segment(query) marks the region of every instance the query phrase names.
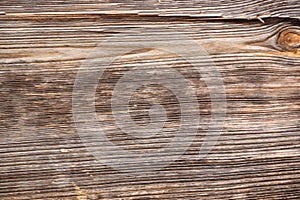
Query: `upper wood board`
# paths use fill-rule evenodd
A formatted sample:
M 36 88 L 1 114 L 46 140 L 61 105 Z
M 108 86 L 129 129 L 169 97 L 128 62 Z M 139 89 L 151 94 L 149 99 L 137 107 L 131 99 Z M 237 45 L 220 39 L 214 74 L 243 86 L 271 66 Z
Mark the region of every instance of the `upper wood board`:
M 0 1 L 0 11 L 8 13 L 31 13 L 54 12 L 73 12 L 94 13 L 115 14 L 119 13 L 128 14 L 154 15 L 165 16 L 189 16 L 193 17 L 214 16 L 220 16 L 227 19 L 238 18 L 244 19 L 260 17 L 260 18 L 271 17 L 296 18 L 300 18 L 300 1 L 296 0 L 255 0 L 251 1 L 245 0 L 184 0 L 147 0 L 143 1 L 131 0 L 87 0 L 89 1 L 77 0 L 73 1 L 69 0 L 56 1 L 48 0 L 44 0 L 40 1 L 36 0 L 29 1 L 15 0 L 10 1 Z

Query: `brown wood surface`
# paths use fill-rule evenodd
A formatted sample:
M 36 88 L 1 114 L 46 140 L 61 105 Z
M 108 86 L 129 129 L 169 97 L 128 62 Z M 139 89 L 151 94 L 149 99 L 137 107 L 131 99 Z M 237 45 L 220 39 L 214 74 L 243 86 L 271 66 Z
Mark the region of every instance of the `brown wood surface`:
M 9 1 L 0 1 L 0 11 L 11 13 L 32 13 L 55 12 L 66 12 L 103 13 L 116 14 L 121 13 L 146 15 L 150 14 L 164 16 L 180 15 L 198 17 L 209 15 L 216 16 L 221 16 L 224 18 L 249 18 L 253 19 L 259 16 L 263 18 L 268 17 L 299 18 L 300 12 L 300 4 L 298 0 L 254 0 L 250 1 L 246 0 L 167 0 L 97 0 L 90 0 L 86 1 L 80 0 L 59 0 L 55 1 L 51 0 L 32 0 L 28 1 L 18 0 L 13 0 Z
M 300 29 L 299 14 L 299 1 L 199 1 L 162 1 L 158 3 L 153 1 L 87 1 L 0 1 L 1 9 L 7 15 L 0 15 L 0 105 L 0 199 L 300 199 L 300 193 L 300 41 Z M 116 34 L 121 34 L 137 28 L 142 31 L 147 27 L 165 28 L 183 33 L 198 43 L 207 50 L 223 78 L 227 101 L 227 113 L 223 132 L 217 144 L 205 159 L 198 159 L 199 151 L 210 121 L 211 107 L 209 94 L 200 74 L 195 73 L 187 62 L 172 54 L 153 49 L 144 49 L 124 56 L 112 64 L 114 68 L 107 69 L 99 83 L 96 96 L 96 105 L 97 115 L 107 117 L 98 119 L 110 129 L 110 137 L 115 144 L 134 149 L 160 148 L 160 136 L 147 140 L 135 140 L 118 131 L 111 116 L 110 99 L 114 85 L 120 76 L 132 67 L 171 66 L 184 75 L 197 89 L 201 118 L 201 126 L 194 142 L 181 158 L 155 173 L 127 176 L 109 167 L 97 162 L 81 140 L 75 127 L 72 111 L 72 95 L 75 78 L 79 68 L 97 44 Z M 167 107 L 169 121 L 168 125 L 175 129 L 180 121 L 178 109 L 181 107 L 171 93 L 157 86 L 142 88 L 133 96 L 132 116 L 140 125 L 149 123 L 148 109 L 150 104 L 159 103 Z M 143 10 L 153 10 L 176 9 L 175 13 L 182 15 L 181 10 L 192 8 L 193 11 L 210 10 L 240 19 L 231 20 L 222 18 L 196 18 L 180 16 L 142 16 L 132 13 L 113 13 L 123 9 L 130 11 L 135 10 L 136 5 L 143 5 Z M 271 17 L 265 17 L 263 23 L 253 17 L 271 13 Z M 199 66 L 206 66 L 206 59 L 195 58 Z M 102 14 L 89 11 L 113 11 Z M 171 129 L 167 137 L 173 137 Z M 139 162 L 135 170 L 139 170 Z

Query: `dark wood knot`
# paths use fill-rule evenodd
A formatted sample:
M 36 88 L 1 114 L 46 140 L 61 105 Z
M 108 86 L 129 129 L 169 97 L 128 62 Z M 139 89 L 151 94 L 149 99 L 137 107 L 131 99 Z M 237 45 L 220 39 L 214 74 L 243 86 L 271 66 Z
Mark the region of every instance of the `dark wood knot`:
M 296 30 L 283 30 L 285 31 L 281 32 L 278 38 L 277 42 L 279 46 L 283 49 L 287 51 L 292 51 L 297 52 L 299 50 L 300 46 L 300 31 Z

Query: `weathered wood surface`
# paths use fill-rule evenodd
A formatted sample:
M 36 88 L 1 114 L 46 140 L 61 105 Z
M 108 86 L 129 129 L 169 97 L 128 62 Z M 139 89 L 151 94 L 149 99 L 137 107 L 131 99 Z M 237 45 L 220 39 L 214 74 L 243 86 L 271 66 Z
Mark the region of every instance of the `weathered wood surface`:
M 39 15 L 10 14 L 1 16 L 0 65 L 1 106 L 0 111 L 0 199 L 7 199 L 300 199 L 300 128 L 299 124 L 300 110 L 300 55 L 299 51 L 300 39 L 299 21 L 290 19 L 266 18 L 264 24 L 257 20 L 234 20 L 230 21 L 171 17 L 146 17 L 131 15 L 95 15 L 77 14 L 67 15 L 53 14 L 49 15 L 45 14 Z M 144 29 L 146 27 L 167 28 L 182 32 L 196 41 L 207 50 L 223 77 L 227 99 L 227 113 L 224 130 L 217 144 L 205 160 L 198 160 L 198 154 L 210 117 L 210 101 L 208 92 L 199 74 L 193 72 L 188 63 L 171 54 L 153 49 L 147 49 L 126 55 L 113 64 L 116 68 L 107 70 L 100 82 L 97 92 L 96 110 L 100 116 L 105 115 L 100 121 L 115 131 L 109 100 L 116 80 L 128 69 L 135 66 L 172 66 L 186 76 L 196 88 L 199 100 L 202 126 L 193 144 L 181 158 L 155 174 L 150 173 L 137 176 L 124 176 L 119 172 L 95 161 L 94 157 L 87 151 L 76 131 L 72 114 L 72 94 L 75 77 L 81 64 L 97 44 L 115 34 L 138 28 Z M 139 123 L 148 123 L 149 119 L 147 110 L 152 103 L 159 103 L 168 107 L 171 128 L 179 125 L 178 103 L 170 93 L 160 88 L 151 87 L 146 90 L 141 89 L 133 99 L 132 116 Z M 73 6 L 64 7 L 60 1 L 42 4 L 38 7 L 25 2 L 14 1 L 2 7 L 12 12 L 33 12 L 44 11 L 70 11 L 79 9 L 98 10 L 94 5 L 83 5 L 79 2 Z M 254 1 L 243 8 L 251 14 L 256 2 L 265 6 L 255 14 L 265 12 L 267 6 L 270 12 L 296 16 L 299 10 L 297 2 L 289 6 L 278 1 Z M 147 141 L 134 140 L 116 131 L 110 135 L 115 144 L 137 148 L 159 148 L 159 136 Z M 233 12 L 239 12 L 244 1 L 239 4 L 232 2 Z M 196 58 L 200 66 L 206 66 L 206 61 L 201 58 Z M 187 1 L 181 3 L 182 7 L 190 5 Z M 140 96 L 150 97 L 148 101 Z M 140 2 L 132 1 L 133 5 Z
M 10 1 L 0 1 L 0 11 L 11 13 L 30 13 L 53 12 L 75 12 L 113 14 L 124 13 L 131 14 L 149 15 L 169 16 L 174 15 L 199 17 L 204 16 L 220 16 L 224 18 L 240 18 L 245 19 L 249 18 L 253 19 L 259 16 L 262 18 L 268 17 L 299 18 L 300 12 L 300 2 L 297 0 L 254 0 L 250 1 L 246 0 L 184 0 L 146 0 L 142 1 L 136 0 L 91 0 L 87 1 L 77 0 L 76 1 L 70 0 L 55 1 L 49 0 L 33 0 L 29 1 L 15 0 Z

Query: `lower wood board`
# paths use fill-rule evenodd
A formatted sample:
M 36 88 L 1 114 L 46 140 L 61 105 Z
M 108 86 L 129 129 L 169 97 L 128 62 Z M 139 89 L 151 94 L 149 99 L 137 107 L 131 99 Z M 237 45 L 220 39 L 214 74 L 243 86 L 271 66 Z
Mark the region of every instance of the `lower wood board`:
M 265 19 L 263 23 L 258 20 L 228 20 L 196 19 L 180 17 L 144 17 L 132 15 L 117 16 L 113 15 L 43 15 L 7 15 L 0 16 L 0 140 L 0 199 L 300 199 L 300 49 L 300 37 L 299 20 L 270 18 Z M 98 44 L 117 34 L 122 34 L 131 30 L 143 30 L 150 27 L 163 28 L 180 32 L 197 42 L 207 51 L 223 79 L 226 95 L 227 112 L 222 133 L 213 149 L 204 159 L 199 159 L 199 151 L 210 122 L 211 112 L 210 96 L 205 83 L 186 61 L 173 54 L 153 48 L 140 49 L 117 60 L 105 72 L 100 80 L 96 93 L 96 110 L 100 120 L 110 131 L 109 136 L 115 145 L 124 146 L 130 150 L 155 149 L 160 147 L 160 136 L 142 140 L 133 139 L 118 130 L 115 124 L 110 103 L 114 86 L 119 78 L 132 67 L 171 66 L 185 76 L 197 90 L 201 120 L 201 124 L 194 142 L 180 158 L 154 173 L 144 173 L 134 176 L 127 175 L 97 161 L 87 149 L 75 126 L 72 110 L 72 98 L 74 82 L 80 66 L 87 60 L 90 53 Z M 170 131 L 166 137 L 174 137 L 172 130 L 180 125 L 180 105 L 172 93 L 156 86 L 141 88 L 133 96 L 130 111 L 134 120 L 141 124 L 149 123 L 149 108 L 154 102 L 166 106 Z M 194 59 L 199 66 L 206 66 L 207 60 L 200 57 Z M 135 170 L 140 170 L 138 161 Z

